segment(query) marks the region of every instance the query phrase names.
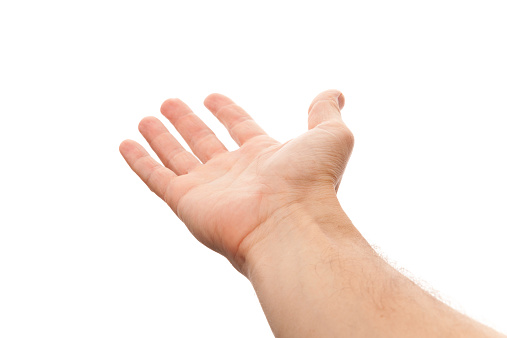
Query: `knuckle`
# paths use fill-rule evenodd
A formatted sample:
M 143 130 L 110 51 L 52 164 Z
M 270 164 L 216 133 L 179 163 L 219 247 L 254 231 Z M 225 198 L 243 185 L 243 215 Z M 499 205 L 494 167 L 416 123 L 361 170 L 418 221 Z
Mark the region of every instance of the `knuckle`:
M 338 146 L 344 148 L 348 150 L 352 150 L 355 140 L 354 135 L 350 129 L 342 122 L 334 121 L 330 121 L 325 123 L 322 127 L 334 135 L 336 141 Z
M 319 110 L 323 109 L 329 106 L 330 106 L 333 108 L 339 109 L 338 104 L 335 100 L 331 99 L 327 98 L 329 99 L 323 99 L 319 100 L 316 102 L 315 103 L 312 110 L 314 109 Z
M 330 99 L 326 99 L 325 102 L 329 104 L 332 107 L 339 111 L 340 109 L 338 102 L 335 98 L 328 98 Z
M 238 110 L 239 106 L 238 105 L 234 103 L 230 103 L 221 107 L 217 110 L 216 115 L 229 114 Z
M 340 111 L 340 106 L 337 99 L 335 98 L 324 98 L 317 101 L 311 106 L 309 111 L 316 110 L 322 110 L 330 107 L 338 111 Z
M 355 140 L 354 135 L 350 129 L 348 127 L 344 126 L 341 129 L 341 134 L 340 136 L 347 147 L 351 149 L 353 148 Z

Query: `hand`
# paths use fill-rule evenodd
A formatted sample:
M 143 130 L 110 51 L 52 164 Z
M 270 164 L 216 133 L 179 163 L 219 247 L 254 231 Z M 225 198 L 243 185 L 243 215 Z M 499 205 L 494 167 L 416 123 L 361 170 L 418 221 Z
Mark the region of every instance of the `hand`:
M 126 139 L 120 146 L 120 152 L 134 172 L 161 198 L 167 203 L 198 240 L 210 248 L 224 255 L 241 273 L 249 250 L 274 230 L 266 225 L 266 221 L 294 208 L 300 208 L 311 203 L 320 203 L 336 192 L 353 146 L 353 135 L 342 121 L 340 111 L 344 104 L 344 96 L 338 90 L 328 90 L 318 95 L 311 104 L 308 113 L 308 131 L 296 138 L 282 144 L 267 135 L 245 111 L 228 98 L 219 94 L 210 94 L 203 103 L 225 126 L 240 148 L 230 153 L 210 129 L 180 99 L 169 99 L 162 104 L 161 112 L 174 126 L 188 144 L 195 156 L 184 149 L 156 117 L 146 117 L 139 124 L 140 131 L 165 166 L 155 161 L 140 144 Z

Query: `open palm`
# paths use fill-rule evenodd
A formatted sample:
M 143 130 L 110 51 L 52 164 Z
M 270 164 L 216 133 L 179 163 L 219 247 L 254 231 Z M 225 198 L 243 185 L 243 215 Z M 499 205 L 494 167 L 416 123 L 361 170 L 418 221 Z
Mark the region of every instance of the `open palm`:
M 274 216 L 278 211 L 311 200 L 318 203 L 319 197 L 337 189 L 353 146 L 353 136 L 341 119 L 340 110 L 343 106 L 343 95 L 337 90 L 328 90 L 318 95 L 310 106 L 308 118 L 308 131 L 300 136 L 283 144 L 268 136 L 245 111 L 228 98 L 219 94 L 210 94 L 203 103 L 225 126 L 240 148 L 230 153 L 210 129 L 180 99 L 169 99 L 162 104 L 161 111 L 170 121 L 188 144 L 193 153 L 187 152 L 156 117 L 146 117 L 139 124 L 140 131 L 162 162 L 163 166 L 153 159 L 140 144 L 126 139 L 120 146 L 120 151 L 131 168 L 153 191 L 167 203 L 197 239 L 210 248 L 226 256 L 239 270 L 246 254 L 240 247 L 245 238 L 255 231 L 261 231 L 268 235 L 269 229 L 259 230 L 267 219 Z

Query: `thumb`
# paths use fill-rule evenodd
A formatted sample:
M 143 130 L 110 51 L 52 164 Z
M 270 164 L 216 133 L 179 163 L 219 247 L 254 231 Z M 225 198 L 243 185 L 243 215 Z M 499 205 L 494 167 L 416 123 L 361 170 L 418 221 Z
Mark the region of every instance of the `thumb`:
M 324 122 L 331 121 L 333 120 L 338 122 L 343 123 L 340 112 L 343 107 L 345 102 L 345 98 L 341 92 L 337 90 L 332 89 L 323 92 L 316 96 L 310 105 L 308 112 L 308 129 L 312 129 L 316 126 Z

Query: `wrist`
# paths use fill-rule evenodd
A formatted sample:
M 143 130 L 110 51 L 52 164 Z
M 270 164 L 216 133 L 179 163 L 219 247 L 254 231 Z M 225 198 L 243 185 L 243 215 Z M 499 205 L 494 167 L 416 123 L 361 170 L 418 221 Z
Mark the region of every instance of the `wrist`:
M 419 336 L 433 336 L 439 334 L 443 336 L 470 334 L 476 336 L 494 333 L 488 329 L 468 319 L 437 300 L 390 266 L 378 256 L 351 223 L 335 198 L 315 204 L 291 204 L 274 213 L 243 241 L 243 249 L 247 249 L 242 272 L 252 283 L 275 337 L 325 337 L 348 336 L 405 336 L 410 333 L 419 332 Z
M 354 289 L 360 275 L 359 270 L 375 257 L 374 252 L 352 224 L 339 205 L 335 197 L 315 205 L 303 204 L 293 204 L 275 213 L 253 233 L 246 239 L 245 246 L 249 245 L 242 272 L 251 281 L 275 336 L 284 337 L 299 337 L 318 336 L 323 337 L 336 332 L 335 315 L 356 300 L 348 290 Z
M 323 259 L 327 255 L 331 258 L 335 253 L 335 249 L 345 250 L 351 246 L 359 246 L 363 250 L 371 251 L 372 249 L 354 226 L 341 207 L 334 193 L 331 197 L 317 199 L 307 198 L 305 202 L 299 202 L 287 204 L 282 208 L 276 210 L 250 234 L 244 239 L 238 248 L 238 253 L 236 259 L 240 264 L 240 270 L 251 282 L 253 274 L 258 274 L 262 269 L 267 268 L 266 261 L 276 265 L 282 260 L 290 258 L 296 250 L 311 251 L 323 251 L 318 253 Z

